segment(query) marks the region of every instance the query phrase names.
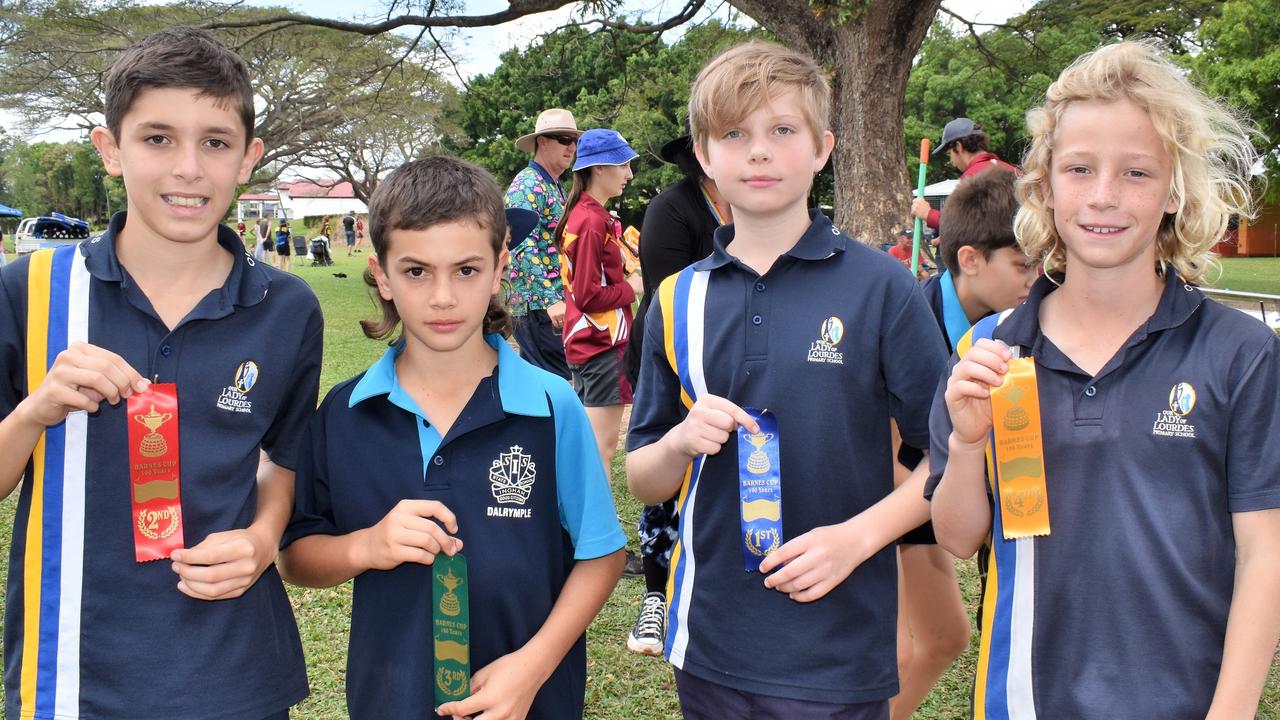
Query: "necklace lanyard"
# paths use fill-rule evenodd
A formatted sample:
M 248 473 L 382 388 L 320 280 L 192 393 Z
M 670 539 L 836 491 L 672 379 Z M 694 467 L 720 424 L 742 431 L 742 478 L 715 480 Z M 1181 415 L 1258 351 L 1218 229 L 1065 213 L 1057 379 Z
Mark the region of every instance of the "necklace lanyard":
M 709 210 L 719 226 L 726 225 L 725 221 L 708 194 L 703 187 L 699 183 L 699 190 Z

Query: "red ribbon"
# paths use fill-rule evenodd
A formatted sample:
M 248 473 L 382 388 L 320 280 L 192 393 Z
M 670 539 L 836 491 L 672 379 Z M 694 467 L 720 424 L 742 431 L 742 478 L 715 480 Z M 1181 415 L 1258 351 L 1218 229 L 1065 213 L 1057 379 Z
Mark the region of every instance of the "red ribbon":
M 176 383 L 151 384 L 148 391 L 128 397 L 127 409 L 132 517 L 136 562 L 145 562 L 169 558 L 171 551 L 184 547 L 180 493 L 180 480 L 178 402 Z

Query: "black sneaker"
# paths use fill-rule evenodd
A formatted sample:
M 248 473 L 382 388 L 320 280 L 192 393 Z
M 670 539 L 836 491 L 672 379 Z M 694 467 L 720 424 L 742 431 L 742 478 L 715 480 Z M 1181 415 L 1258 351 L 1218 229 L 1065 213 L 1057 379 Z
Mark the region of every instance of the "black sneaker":
M 626 560 L 624 565 L 623 576 L 630 578 L 643 576 L 644 572 L 642 560 L 640 556 L 630 551 L 626 551 Z
M 645 655 L 662 656 L 665 638 L 666 603 L 664 593 L 650 592 L 643 597 L 639 615 L 627 639 L 627 650 Z

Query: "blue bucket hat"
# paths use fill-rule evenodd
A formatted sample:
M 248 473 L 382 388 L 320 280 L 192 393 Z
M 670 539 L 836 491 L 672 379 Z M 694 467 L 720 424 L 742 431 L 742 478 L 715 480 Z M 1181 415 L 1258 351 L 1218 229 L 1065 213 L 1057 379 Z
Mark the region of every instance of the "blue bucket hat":
M 572 168 L 575 172 L 582 169 L 599 165 L 622 165 L 639 156 L 616 130 L 598 128 L 586 131 L 578 140 L 576 160 Z

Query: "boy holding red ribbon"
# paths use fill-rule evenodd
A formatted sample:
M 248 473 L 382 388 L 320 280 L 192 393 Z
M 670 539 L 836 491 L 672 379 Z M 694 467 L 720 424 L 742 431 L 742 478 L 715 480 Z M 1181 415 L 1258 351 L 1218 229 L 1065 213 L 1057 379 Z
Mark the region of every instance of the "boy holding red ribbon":
M 296 442 L 316 402 L 323 323 L 317 301 L 301 281 L 253 261 L 234 230 L 220 225 L 238 184 L 245 183 L 264 150 L 254 133 L 253 94 L 244 62 L 205 31 L 178 27 L 147 36 L 120 55 L 107 76 L 106 124 L 90 134 L 110 174 L 123 177 L 128 193 L 128 211 L 115 215 L 100 239 L 34 254 L 4 269 L 0 283 L 0 496 L 23 480 L 15 522 L 5 618 L 6 717 L 19 718 L 281 718 L 308 693 L 300 639 L 273 559 L 291 508 Z
M 922 488 L 927 464 L 895 491 L 889 420 L 895 418 L 908 445 L 925 448 L 932 379 L 945 369 L 943 343 L 920 288 L 895 260 L 852 239 L 806 205 L 813 178 L 826 162 L 836 140 L 828 128 L 831 89 L 813 60 L 774 44 L 754 42 L 728 50 L 704 67 L 691 90 L 690 117 L 697 158 L 732 208 L 735 223 L 716 230 L 712 255 L 662 282 L 645 321 L 646 336 L 628 443 L 628 478 L 633 494 L 648 504 L 679 496 L 679 537 L 670 562 L 667 645 L 685 718 L 888 718 L 888 699 L 898 692 L 895 640 L 896 582 L 895 539 L 928 518 Z
M 1255 714 L 1280 633 L 1280 567 L 1274 560 L 1280 549 L 1280 448 L 1270 436 L 1280 412 L 1280 339 L 1262 323 L 1205 298 L 1197 287 L 1214 261 L 1209 249 L 1220 239 L 1232 215 L 1250 213 L 1249 173 L 1255 157 L 1247 130 L 1228 111 L 1203 94 L 1153 44 L 1126 42 L 1083 55 L 1049 87 L 1044 106 L 1027 114 L 1032 143 L 1025 162 L 1015 229 L 1023 249 L 1046 267 L 1024 305 L 980 322 L 957 344 L 959 359 L 936 400 L 932 417 L 932 517 L 939 542 L 958 556 L 969 556 L 984 542 L 992 546 L 974 701 L 974 718 L 1251 718 Z

